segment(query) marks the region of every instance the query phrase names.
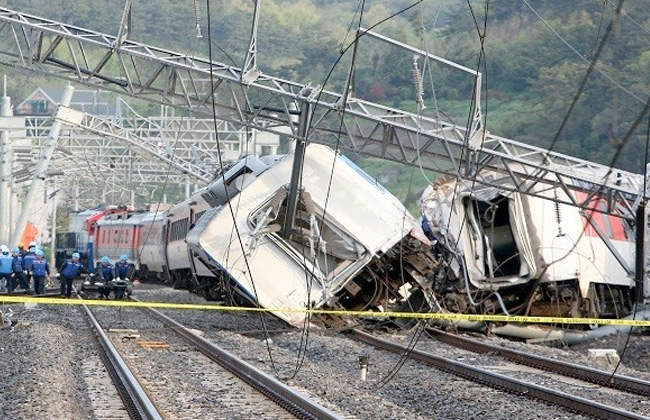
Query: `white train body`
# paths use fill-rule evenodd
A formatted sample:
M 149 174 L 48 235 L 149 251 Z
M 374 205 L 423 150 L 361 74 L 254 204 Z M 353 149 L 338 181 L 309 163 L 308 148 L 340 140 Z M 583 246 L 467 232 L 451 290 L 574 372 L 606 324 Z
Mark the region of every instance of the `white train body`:
M 388 263 L 378 261 L 413 231 L 419 231 L 419 227 L 400 202 L 350 162 L 325 146 L 309 145 L 304 159 L 301 198 L 291 240 L 284 239 L 280 234 L 284 224 L 287 190 L 293 166 L 293 155 L 289 155 L 259 175 L 231 201 L 232 210 L 226 205 L 209 210 L 187 237 L 190 248 L 204 261 L 227 276 L 239 293 L 293 325 L 303 325 L 306 321 L 305 314 L 293 311 L 310 307 L 338 306 L 348 309 L 363 309 L 377 306 L 384 296 L 371 274 L 362 272 L 372 261 L 381 266 L 374 269 L 377 275 L 387 270 Z M 393 294 L 408 281 L 403 278 L 387 287 Z M 358 299 L 367 293 L 362 302 Z M 405 257 L 411 252 L 405 249 Z
M 240 190 L 258 174 L 264 171 L 268 166 L 267 162 L 273 161 L 275 157 L 266 157 L 262 159 L 252 156 L 248 156 L 241 160 L 210 185 L 193 194 L 191 198 L 180 203 L 171 208 L 165 215 L 164 248 L 163 252 L 166 270 L 175 286 L 199 291 L 210 298 L 218 298 L 214 294 L 216 275 L 193 255 L 189 252 L 186 240 L 187 234 L 208 209 L 220 206 L 227 202 L 229 198 L 236 196 Z
M 192 199 L 188 199 L 171 208 L 166 214 L 166 241 L 165 254 L 166 265 L 169 270 L 189 270 L 190 266 L 188 260 L 187 245 L 185 242 L 185 238 L 193 222 L 192 219 L 195 215 L 191 205 Z
M 151 212 L 142 216 L 141 223 L 141 241 L 138 254 L 140 268 L 143 275 L 147 275 L 152 272 L 157 277 L 158 273 L 163 273 L 165 269 L 164 262 L 164 251 L 165 251 L 163 234 L 166 219 L 164 212 Z
M 563 190 L 536 191 L 549 199 L 507 191 L 502 189 L 452 181 L 439 183 L 427 189 L 422 198 L 422 213 L 434 237 L 439 241 L 441 250 L 450 259 L 448 282 L 436 289 L 447 309 L 459 311 L 475 310 L 479 312 L 507 312 L 504 308 L 521 313 L 544 316 L 621 316 L 629 312 L 634 298 L 634 281 L 631 269 L 634 265 L 634 232 L 622 219 L 599 212 L 584 213 L 578 207 L 556 203 L 557 199 L 569 198 Z M 586 198 L 585 193 L 571 192 L 578 203 Z M 484 299 L 487 304 L 475 305 L 480 299 Z M 598 203 L 605 210 L 604 200 Z M 464 297 L 468 295 L 481 296 L 474 298 Z

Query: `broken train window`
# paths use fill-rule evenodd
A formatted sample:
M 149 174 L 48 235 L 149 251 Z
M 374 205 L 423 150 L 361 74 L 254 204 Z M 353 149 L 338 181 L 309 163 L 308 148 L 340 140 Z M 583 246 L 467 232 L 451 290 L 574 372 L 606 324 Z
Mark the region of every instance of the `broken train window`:
M 252 230 L 251 237 L 248 244 L 250 250 L 265 236 L 271 236 L 276 243 L 281 242 L 288 246 L 300 258 L 303 263 L 307 263 L 320 275 L 323 282 L 329 283 L 343 270 L 353 262 L 359 260 L 366 252 L 362 245 L 331 221 L 324 217 L 322 208 L 313 201 L 308 191 L 300 191 L 293 227 L 289 239 L 279 238 L 286 220 L 288 191 L 282 187 L 273 196 L 249 215 L 248 222 Z

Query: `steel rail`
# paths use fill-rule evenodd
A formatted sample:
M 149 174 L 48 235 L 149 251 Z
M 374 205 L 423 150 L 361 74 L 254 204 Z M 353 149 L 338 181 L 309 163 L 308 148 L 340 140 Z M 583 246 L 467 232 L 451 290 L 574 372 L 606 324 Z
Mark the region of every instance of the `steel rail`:
M 618 374 L 613 374 L 609 372 L 573 363 L 563 361 L 488 344 L 444 332 L 434 328 L 426 329 L 436 340 L 477 353 L 489 353 L 502 357 L 515 363 L 532 367 L 555 373 L 611 388 L 644 396 L 650 396 L 650 381 Z
M 383 350 L 407 356 L 412 359 L 433 366 L 438 369 L 469 380 L 513 393 L 536 399 L 562 407 L 573 412 L 577 412 L 598 418 L 619 420 L 626 419 L 648 419 L 647 417 L 618 408 L 559 391 L 546 388 L 539 385 L 530 383 L 453 360 L 445 358 L 390 342 L 357 330 L 351 330 L 347 332 L 350 337 Z
M 131 419 L 154 420 L 163 420 L 161 416 L 148 396 L 104 332 L 87 305 L 82 305 L 88 323 L 95 332 L 95 338 L 100 348 L 100 355 L 106 368 L 114 383 Z
M 223 367 L 300 419 L 311 420 L 341 420 L 342 418 L 333 412 L 318 404 L 309 398 L 295 391 L 275 378 L 268 375 L 232 354 L 201 337 L 195 334 L 181 324 L 171 318 L 152 308 L 145 308 L 150 312 L 160 321 L 199 350 L 203 354 Z M 137 298 L 131 297 L 132 300 L 140 302 Z

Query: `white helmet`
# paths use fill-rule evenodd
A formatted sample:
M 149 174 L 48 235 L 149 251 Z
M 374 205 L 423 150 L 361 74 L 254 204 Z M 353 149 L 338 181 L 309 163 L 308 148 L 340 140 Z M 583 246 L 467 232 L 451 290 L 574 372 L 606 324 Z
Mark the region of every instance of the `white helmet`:
M 9 248 L 5 245 L 1 245 L 3 246 L 0 246 L 0 252 L 2 252 L 4 254 L 8 254 L 10 252 Z

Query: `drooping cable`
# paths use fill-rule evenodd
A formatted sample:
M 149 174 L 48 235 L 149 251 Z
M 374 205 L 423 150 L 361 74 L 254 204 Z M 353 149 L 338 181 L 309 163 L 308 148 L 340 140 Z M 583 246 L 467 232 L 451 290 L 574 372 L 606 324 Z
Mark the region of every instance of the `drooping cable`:
M 592 73 L 596 68 L 596 65 L 602 53 L 607 40 L 612 31 L 616 21 L 616 19 L 612 19 L 608 25 L 601 41 L 580 84 L 578 89 L 574 96 L 570 105 L 560 125 L 555 134 L 551 144 L 548 149 L 553 150 L 570 118 L 572 115 L 577 103 L 585 89 L 588 81 Z M 623 5 L 625 0 L 620 0 L 615 13 L 616 16 L 620 16 Z M 523 0 L 528 6 L 532 8 L 527 0 Z
M 650 114 L 649 112 L 647 123 L 644 156 L 644 167 L 643 188 L 641 192 L 643 203 L 646 203 L 647 184 L 648 176 L 647 169 L 650 156 Z M 630 327 L 621 353 L 618 361 L 610 376 L 606 382 L 612 381 L 620 366 L 625 356 L 631 338 L 633 327 Z M 634 305 L 632 320 L 636 319 L 639 302 Z M 637 273 L 635 274 L 643 280 L 646 274 L 645 272 L 640 275 Z M 641 226 L 636 226 L 636 229 L 647 229 L 645 224 Z M 648 223 L 644 214 L 644 223 Z M 637 287 L 642 286 L 637 283 Z M 636 253 L 640 252 L 637 248 Z M 647 102 L 650 103 L 650 98 Z M 645 258 L 644 254 L 643 258 Z
M 531 11 L 554 35 L 583 61 L 591 66 L 593 65 L 593 70 L 600 74 L 621 90 L 639 102 L 643 103 L 645 102 L 642 98 L 630 91 L 604 71 L 594 65 L 597 59 L 595 54 L 590 61 L 574 47 L 545 20 L 527 0 L 522 0 Z M 611 29 L 611 21 L 603 36 L 603 40 L 607 38 Z M 620 16 L 623 0 L 622 0 L 617 7 L 617 16 Z M 605 43 L 601 41 L 601 46 Z
M 346 48 L 342 49 L 338 58 L 334 62 L 324 80 L 322 86 L 326 86 L 333 72 L 346 52 L 352 47 L 356 48 L 359 40 L 363 34 L 357 33 L 355 38 Z M 336 136 L 336 142 L 335 151 L 338 155 L 340 148 L 340 137 L 342 132 L 346 108 L 345 103 L 347 100 L 350 87 L 348 83 L 344 88 L 342 108 L 339 129 Z M 370 26 L 369 29 L 370 30 L 420 4 L 422 0 L 418 0 L 418 1 L 410 5 Z M 333 166 L 330 174 L 325 203 L 322 216 L 321 217 L 321 227 L 325 220 L 325 215 L 333 181 L 334 167 Z M 320 90 L 315 101 L 314 110 L 320 102 L 320 98 L 322 94 L 323 90 Z M 311 127 L 308 127 L 305 138 L 310 138 L 310 132 Z M 336 164 L 336 159 L 335 158 L 332 165 Z M 361 10 L 363 10 L 363 5 L 361 5 Z M 304 330 L 308 335 L 308 330 Z M 320 244 L 320 237 L 318 240 Z M 305 318 L 308 320 L 311 318 Z M 322 226 L 320 230 L 322 231 Z
M 248 273 L 251 273 L 250 279 L 253 293 L 256 301 L 255 304 L 260 309 L 260 305 L 257 290 L 250 268 L 244 245 L 242 241 L 237 222 L 236 215 L 232 206 L 230 194 L 227 188 L 225 190 L 227 204 L 236 233 L 239 245 L 242 251 L 244 261 Z M 210 71 L 210 80 L 211 86 L 215 86 L 214 75 L 212 44 L 212 32 L 210 0 L 207 0 L 207 20 L 209 67 Z M 279 372 L 275 363 L 270 346 L 270 339 L 264 313 L 260 312 L 259 316 L 261 324 L 265 333 L 265 343 L 270 363 L 277 377 Z M 218 125 L 217 122 L 215 94 L 210 94 L 212 107 L 212 116 L 214 127 L 216 133 Z M 218 135 L 216 135 L 217 147 L 219 164 L 222 171 L 224 166 L 222 158 L 221 147 Z

